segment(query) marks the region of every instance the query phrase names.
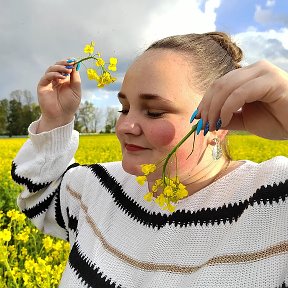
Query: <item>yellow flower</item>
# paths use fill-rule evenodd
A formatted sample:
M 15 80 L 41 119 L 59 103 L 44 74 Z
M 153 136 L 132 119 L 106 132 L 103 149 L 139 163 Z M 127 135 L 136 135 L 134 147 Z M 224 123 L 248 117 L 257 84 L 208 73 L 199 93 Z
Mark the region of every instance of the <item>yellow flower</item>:
M 164 194 L 161 193 L 155 200 L 155 204 L 156 203 L 161 207 L 163 207 L 166 201 L 166 199 L 164 195 Z
M 136 180 L 140 185 L 145 185 L 143 184 L 147 181 L 147 177 L 145 176 L 138 176 L 137 175 Z
M 87 72 L 87 76 L 89 80 L 94 80 L 98 81 L 99 79 L 99 74 L 98 76 L 97 71 L 91 68 L 90 68 L 85 72 Z
M 185 188 L 181 188 L 177 190 L 176 195 L 178 199 L 180 199 L 184 198 L 188 196 L 188 192 Z
M 2 229 L 4 230 L 0 231 L 0 240 L 3 240 L 5 243 L 5 241 L 9 242 L 11 239 L 11 232 L 7 229 Z
M 111 71 L 115 71 L 117 70 L 117 66 L 116 66 L 118 61 L 117 58 L 111 57 L 110 60 L 110 66 L 109 64 L 108 69 Z
M 152 201 L 153 197 L 153 193 L 151 192 L 149 192 L 144 195 L 144 200 L 148 202 Z
M 175 211 L 176 207 L 170 203 L 169 202 L 165 208 L 167 208 L 169 212 L 173 213 Z
M 164 195 L 168 196 L 168 197 L 173 195 L 173 190 L 171 186 L 166 186 L 164 189 L 163 194 L 164 192 Z
M 47 237 L 44 237 L 42 241 L 44 248 L 48 251 L 52 249 L 53 245 L 53 239 L 49 236 L 45 236 Z
M 102 88 L 106 85 L 110 85 L 109 84 L 114 82 L 117 79 L 113 77 L 112 77 L 110 73 L 106 71 L 104 71 L 102 75 L 98 77 L 100 78 L 97 80 L 98 84 L 97 86 L 100 88 Z
M 85 45 L 84 49 L 84 53 L 89 54 L 93 54 L 94 50 L 95 43 L 93 41 L 89 44 Z
M 105 65 L 105 61 L 101 58 L 99 58 L 95 61 L 97 62 L 95 63 L 97 67 L 103 67 Z
M 154 164 L 142 164 L 141 167 L 141 169 L 145 176 L 146 174 L 146 176 L 149 175 L 151 173 L 155 172 L 156 168 L 156 165 Z

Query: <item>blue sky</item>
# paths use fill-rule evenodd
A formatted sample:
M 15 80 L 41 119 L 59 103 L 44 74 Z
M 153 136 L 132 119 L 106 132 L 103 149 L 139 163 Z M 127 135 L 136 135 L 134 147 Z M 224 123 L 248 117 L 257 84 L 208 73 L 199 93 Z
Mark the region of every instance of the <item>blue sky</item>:
M 81 56 L 84 45 L 92 40 L 96 41 L 96 49 L 101 51 L 104 58 L 115 56 L 119 59 L 119 67 L 116 74 L 118 81 L 107 89 L 98 90 L 93 82 L 87 80 L 84 69 L 82 70 L 83 88 L 83 101 L 87 100 L 93 102 L 97 107 L 118 106 L 116 94 L 119 90 L 126 70 L 135 57 L 141 53 L 151 42 L 168 35 L 190 33 L 199 33 L 218 30 L 229 33 L 246 54 L 243 64 L 247 65 L 264 58 L 288 71 L 288 0 L 189 0 L 116 0 L 112 1 L 88 0 L 49 0 L 28 0 L 14 1 L 0 0 L 0 60 L 1 66 L 0 89 L 0 98 L 9 98 L 9 94 L 14 90 L 30 90 L 36 99 L 36 87 L 40 78 L 47 68 L 58 60 L 72 56 Z

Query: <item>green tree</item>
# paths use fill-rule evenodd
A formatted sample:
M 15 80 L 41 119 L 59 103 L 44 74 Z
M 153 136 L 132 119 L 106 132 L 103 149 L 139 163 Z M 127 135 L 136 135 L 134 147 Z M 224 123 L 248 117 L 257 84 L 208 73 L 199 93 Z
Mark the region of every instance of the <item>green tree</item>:
M 7 127 L 8 123 L 7 120 L 8 115 L 9 103 L 7 99 L 4 99 L 0 101 L 0 134 L 3 135 L 7 134 Z
M 8 123 L 7 127 L 8 133 L 10 137 L 13 135 L 18 135 L 22 134 L 23 127 L 22 122 L 22 106 L 21 102 L 18 102 L 18 101 L 14 99 L 9 101 L 9 107 L 8 118 L 7 116 Z

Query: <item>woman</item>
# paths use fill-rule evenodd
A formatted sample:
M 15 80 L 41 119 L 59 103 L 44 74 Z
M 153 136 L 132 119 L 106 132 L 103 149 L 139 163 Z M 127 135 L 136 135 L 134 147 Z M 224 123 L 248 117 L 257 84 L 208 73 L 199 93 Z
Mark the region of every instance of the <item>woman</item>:
M 178 287 L 284 287 L 288 281 L 288 235 L 287 222 L 288 160 L 284 157 L 278 157 L 259 164 L 248 161 L 231 161 L 229 155 L 221 154 L 220 143 L 224 142 L 227 131 L 231 129 L 245 130 L 260 136 L 272 139 L 288 139 L 288 74 L 269 63 L 262 61 L 241 69 L 242 52 L 225 33 L 214 32 L 169 37 L 152 44 L 128 69 L 118 96 L 123 108 L 115 130 L 122 146 L 123 160 L 119 162 L 81 166 L 72 162 L 78 143 L 78 133 L 73 130 L 73 119 L 81 99 L 80 77 L 77 71 L 63 60 L 48 68 L 38 85 L 38 96 L 42 114 L 41 118 L 29 126 L 30 139 L 23 146 L 13 162 L 12 174 L 15 181 L 27 187 L 18 198 L 19 208 L 44 232 L 68 240 L 71 244 L 71 253 L 59 287 Z M 191 121 L 203 121 L 202 132 L 198 129 L 193 154 L 188 159 L 194 139 L 190 137 L 177 151 L 177 170 L 175 161 L 169 164 L 170 175 L 177 175 L 189 192 L 189 196 L 180 201 L 174 213 L 163 211 L 152 202 L 146 203 L 142 197 L 160 175 L 161 167 L 148 176 L 148 183 L 143 188 L 137 184 L 134 175 L 141 175 L 141 164 L 159 162 L 192 127 L 188 120 L 194 110 Z

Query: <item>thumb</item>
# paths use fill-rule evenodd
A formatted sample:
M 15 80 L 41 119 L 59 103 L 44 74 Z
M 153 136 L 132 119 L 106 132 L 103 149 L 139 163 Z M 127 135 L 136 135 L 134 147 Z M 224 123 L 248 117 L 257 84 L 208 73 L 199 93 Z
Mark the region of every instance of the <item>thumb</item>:
M 75 90 L 75 89 L 80 90 L 81 86 L 81 79 L 80 74 L 77 68 L 79 66 L 75 65 L 77 67 L 74 67 L 70 75 L 70 84 L 72 89 Z

